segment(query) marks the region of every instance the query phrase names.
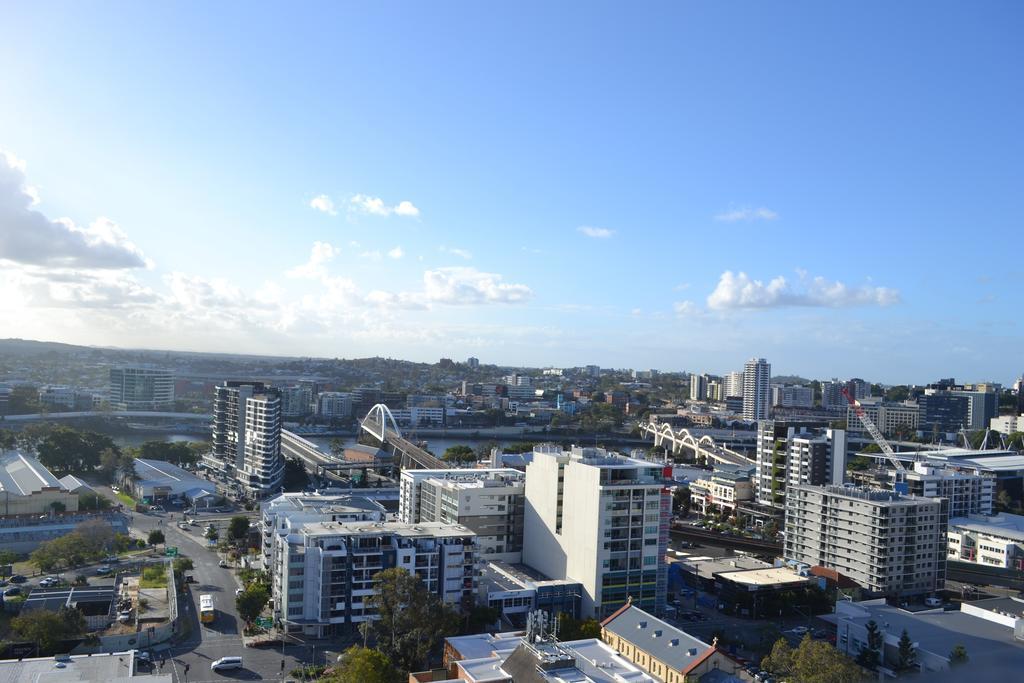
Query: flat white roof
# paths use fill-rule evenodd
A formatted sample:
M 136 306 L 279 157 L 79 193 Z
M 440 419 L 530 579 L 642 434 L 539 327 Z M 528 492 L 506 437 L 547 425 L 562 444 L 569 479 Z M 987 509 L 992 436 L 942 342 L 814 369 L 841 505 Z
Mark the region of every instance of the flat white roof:
M 718 572 L 720 577 L 737 583 L 754 586 L 768 586 L 792 583 L 807 583 L 811 579 L 799 575 L 787 567 L 778 567 L 767 569 L 755 569 Z

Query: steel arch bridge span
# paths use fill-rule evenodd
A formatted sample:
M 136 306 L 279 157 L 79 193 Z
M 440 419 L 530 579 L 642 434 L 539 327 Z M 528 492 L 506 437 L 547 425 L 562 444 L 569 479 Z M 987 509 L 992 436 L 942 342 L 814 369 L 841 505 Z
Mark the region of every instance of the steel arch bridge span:
M 390 431 L 396 438 L 402 438 L 401 432 L 389 408 L 383 404 L 376 404 L 370 410 L 360 424 L 362 429 L 383 443 L 387 441 L 387 436 L 390 426 Z
M 695 436 L 685 428 L 674 430 L 668 423 L 654 424 L 647 423 L 639 426 L 640 431 L 653 437 L 655 446 L 663 446 L 667 444 L 671 447 L 666 449 L 666 454 L 670 450 L 672 454 L 679 454 L 684 448 L 692 450 L 696 461 L 713 461 L 740 465 L 753 463 L 746 456 L 721 446 L 709 435 Z

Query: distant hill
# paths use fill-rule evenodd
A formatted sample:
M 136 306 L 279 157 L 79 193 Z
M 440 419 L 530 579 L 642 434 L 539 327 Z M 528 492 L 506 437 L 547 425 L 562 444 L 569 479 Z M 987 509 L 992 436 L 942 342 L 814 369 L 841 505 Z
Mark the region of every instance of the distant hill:
M 780 375 L 778 376 L 772 376 L 771 380 L 773 384 L 802 385 L 809 386 L 812 380 L 807 379 L 799 376 Z

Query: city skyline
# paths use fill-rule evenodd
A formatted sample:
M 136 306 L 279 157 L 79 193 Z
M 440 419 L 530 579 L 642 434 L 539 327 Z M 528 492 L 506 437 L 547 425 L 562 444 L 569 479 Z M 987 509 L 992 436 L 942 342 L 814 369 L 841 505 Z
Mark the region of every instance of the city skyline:
M 1020 187 L 1022 140 L 1012 112 L 1019 110 L 1021 45 L 1012 33 L 1024 10 L 1008 3 L 973 7 L 914 3 L 886 8 L 886 22 L 855 7 L 745 7 L 742 23 L 727 6 L 651 6 L 637 13 L 610 6 L 544 8 L 499 9 L 310 5 L 297 14 L 259 6 L 243 15 L 195 4 L 166 8 L 111 3 L 95 6 L 12 6 L 0 59 L 12 66 L 1 85 L 0 141 L 0 335 L 101 346 L 321 357 L 389 356 L 433 363 L 442 356 L 513 366 L 606 366 L 728 373 L 752 357 L 766 357 L 774 375 L 861 377 L 888 383 L 926 383 L 944 377 L 1009 384 L 1021 374 L 1024 334 L 1007 311 L 1021 270 L 1000 257 L 1020 242 L 1014 189 Z

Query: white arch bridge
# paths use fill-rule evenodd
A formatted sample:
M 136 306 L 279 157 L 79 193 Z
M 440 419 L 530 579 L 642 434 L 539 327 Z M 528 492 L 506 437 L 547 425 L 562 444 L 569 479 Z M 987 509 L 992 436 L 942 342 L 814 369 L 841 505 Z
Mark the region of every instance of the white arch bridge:
M 754 461 L 742 454 L 720 445 L 709 435 L 696 436 L 692 434 L 685 428 L 674 429 L 667 423 L 654 424 L 648 423 L 640 423 L 639 428 L 641 433 L 653 437 L 655 446 L 662 446 L 666 448 L 666 453 L 679 454 L 685 449 L 693 452 L 695 461 L 706 463 L 713 462 L 747 466 L 753 465 Z
M 388 407 L 383 404 L 375 404 L 360 423 L 361 429 L 382 443 L 382 447 L 392 451 L 396 460 L 402 468 L 445 469 L 450 467 L 446 461 L 440 459 L 403 437 L 397 423 Z

